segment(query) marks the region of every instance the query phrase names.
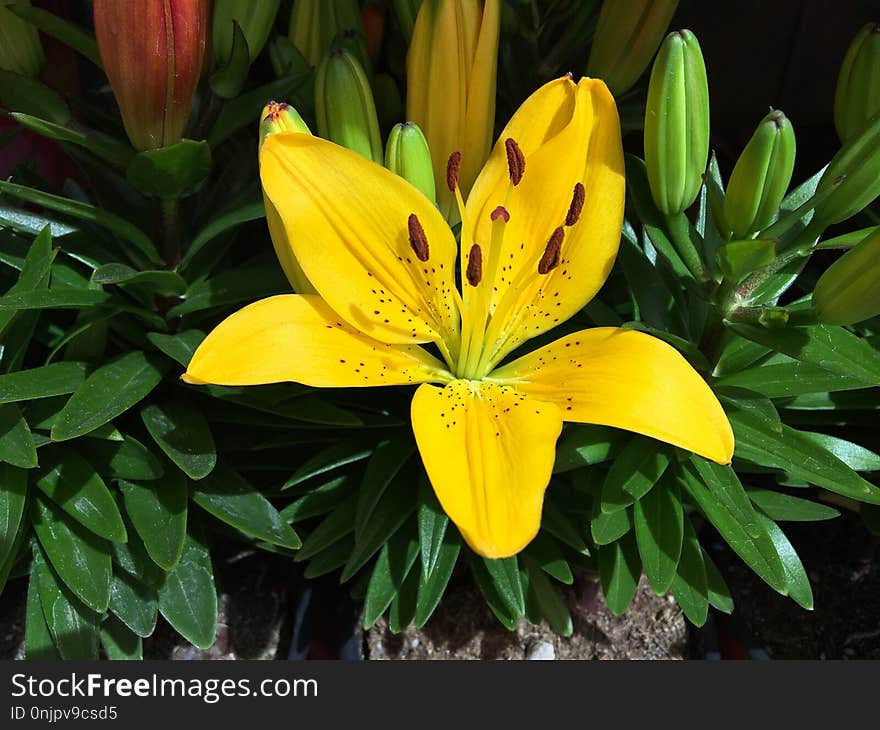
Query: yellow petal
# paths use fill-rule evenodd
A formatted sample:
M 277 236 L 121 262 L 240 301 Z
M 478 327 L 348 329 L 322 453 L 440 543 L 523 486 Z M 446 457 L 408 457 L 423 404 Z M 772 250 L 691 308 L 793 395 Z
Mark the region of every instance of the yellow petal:
M 549 482 L 555 457 L 555 443 L 561 431 L 562 415 L 555 405 L 525 396 L 514 389 L 489 383 L 457 380 L 442 388 L 424 385 L 417 390 L 412 403 L 412 422 L 419 450 L 435 492 L 445 512 L 456 525 L 471 548 L 485 557 L 502 558 L 516 554 L 532 540 L 539 530 L 544 492 Z
M 212 331 L 196 350 L 183 379 L 193 384 L 252 385 L 291 381 L 317 387 L 348 387 L 440 382 L 450 379 L 442 364 L 420 347 L 411 345 L 394 346 L 381 343 L 362 334 L 345 323 L 316 295 L 280 295 L 258 301 L 229 316 Z
M 617 253 L 624 208 L 624 172 L 619 120 L 614 100 L 601 80 L 583 79 L 577 84 L 566 78 L 550 82 L 529 97 L 503 131 L 468 200 L 462 238 L 465 252 L 473 241 L 483 246 L 484 276 L 478 287 L 489 287 L 489 311 L 493 316 L 485 336 L 483 362 L 491 366 L 522 342 L 549 329 L 576 313 L 592 298 L 607 278 Z M 510 185 L 505 140 L 514 139 L 524 154 L 525 168 L 522 179 L 516 187 Z M 559 264 L 543 275 L 538 272 L 538 265 L 556 228 L 563 228 Z M 565 225 L 577 183 L 583 185 L 584 201 L 582 212 L 574 225 Z M 491 214 L 501 204 L 511 216 L 503 228 L 503 235 L 493 237 Z M 466 316 L 473 316 L 469 286 L 465 285 Z
M 315 290 L 302 270 L 286 237 L 283 225 L 279 215 L 271 201 L 264 195 L 264 205 L 267 224 L 276 255 L 283 270 L 294 291 L 299 294 L 314 294 Z
M 661 340 L 636 331 L 614 328 L 594 328 L 566 336 L 493 372 L 492 379 L 508 383 L 520 390 L 542 400 L 557 403 L 565 420 L 618 427 L 664 441 L 723 464 L 730 463 L 734 448 L 733 432 L 721 405 L 705 381 L 675 349 Z
M 299 133 L 270 135 L 260 150 L 260 172 L 265 195 L 276 209 L 296 259 L 311 284 L 336 313 L 355 328 L 376 339 L 391 344 L 438 342 L 451 349 L 457 341 L 459 318 L 453 268 L 456 255 L 455 238 L 435 207 L 417 190 L 401 178 L 357 154 L 325 140 Z M 421 260 L 410 241 L 409 220 L 414 214 L 427 238 L 426 260 Z

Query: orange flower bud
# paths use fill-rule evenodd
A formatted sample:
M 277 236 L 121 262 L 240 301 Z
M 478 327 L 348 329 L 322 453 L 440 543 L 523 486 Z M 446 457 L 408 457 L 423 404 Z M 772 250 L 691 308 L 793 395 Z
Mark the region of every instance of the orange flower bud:
M 140 150 L 154 149 L 174 144 L 180 140 L 189 116 L 193 97 L 199 80 L 205 51 L 207 23 L 207 0 L 142 0 L 138 2 L 121 2 L 117 0 L 94 0 L 94 17 L 97 40 L 104 67 L 117 100 L 127 133 L 134 147 Z

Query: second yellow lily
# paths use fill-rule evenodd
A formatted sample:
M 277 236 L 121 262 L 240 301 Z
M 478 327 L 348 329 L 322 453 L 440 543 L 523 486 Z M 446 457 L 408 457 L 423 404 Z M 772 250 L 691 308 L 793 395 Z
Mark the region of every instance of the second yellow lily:
M 444 177 L 462 218 L 460 249 L 448 224 L 432 203 L 409 183 L 363 157 L 324 140 L 296 132 L 269 135 L 260 152 L 260 172 L 265 195 L 275 209 L 297 260 L 318 294 L 274 296 L 246 307 L 223 321 L 198 348 L 184 377 L 188 382 L 239 385 L 294 381 L 317 387 L 418 384 L 411 407 L 413 430 L 425 467 L 441 505 L 475 552 L 490 558 L 508 557 L 523 549 L 537 534 L 563 421 L 603 424 L 656 438 L 722 463 L 729 463 L 735 446 L 730 425 L 711 389 L 678 352 L 664 342 L 638 331 L 605 327 L 576 332 L 510 362 L 504 361 L 516 347 L 571 317 L 595 295 L 609 274 L 618 249 L 624 209 L 624 175 L 619 119 L 613 99 L 601 80 L 560 78 L 545 85 L 525 101 L 504 130 L 464 203 L 460 183 L 465 161 L 457 151 L 450 155 Z M 456 285 L 456 259 L 461 267 L 461 292 Z

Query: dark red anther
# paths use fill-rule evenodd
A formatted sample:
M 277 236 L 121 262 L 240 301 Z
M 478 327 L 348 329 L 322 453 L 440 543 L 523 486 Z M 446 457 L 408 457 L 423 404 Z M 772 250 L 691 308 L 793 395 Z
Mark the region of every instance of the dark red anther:
M 560 257 L 561 246 L 564 238 L 564 231 L 563 227 L 557 227 L 553 232 L 547 244 L 543 255 L 538 265 L 538 274 L 545 275 L 558 266 Z
M 446 177 L 447 188 L 453 193 L 458 184 L 459 173 L 462 155 L 460 151 L 454 151 L 449 157 L 447 162 Z
M 408 219 L 408 231 L 410 244 L 418 259 L 423 262 L 428 261 L 429 257 L 429 249 L 426 235 L 416 215 L 413 212 Z
M 508 137 L 505 141 L 505 148 L 507 157 L 509 173 L 510 178 L 514 186 L 518 185 L 523 176 L 526 162 L 525 157 L 521 149 L 514 139 Z
M 482 278 L 482 252 L 479 244 L 473 244 L 469 253 L 466 271 L 466 277 L 470 285 L 475 287 L 479 284 Z
M 510 218 L 510 214 L 509 213 L 504 206 L 499 205 L 491 212 L 490 217 L 493 222 L 503 218 L 504 222 L 509 222 Z
M 581 182 L 577 182 L 574 187 L 572 200 L 566 218 L 565 225 L 570 227 L 574 225 L 578 220 L 581 214 L 585 200 L 585 188 Z

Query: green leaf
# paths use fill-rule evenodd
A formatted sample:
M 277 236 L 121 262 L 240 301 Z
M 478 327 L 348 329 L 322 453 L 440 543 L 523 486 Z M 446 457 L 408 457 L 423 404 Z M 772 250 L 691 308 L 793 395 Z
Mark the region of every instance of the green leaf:
M 674 481 L 662 480 L 635 503 L 633 515 L 638 548 L 644 570 L 648 579 L 657 595 L 664 595 L 672 584 L 676 574 L 676 570 L 682 551 L 684 515 L 679 490 Z
M 838 375 L 860 380 L 869 385 L 880 385 L 880 353 L 867 342 L 843 328 L 830 325 L 818 325 L 807 327 L 790 327 L 778 329 L 767 329 L 759 326 L 740 324 L 729 324 L 731 328 L 744 337 L 801 361 L 810 362 Z
M 38 80 L 0 68 L 0 104 L 14 112 L 22 112 L 63 125 L 70 120 L 71 114 L 67 105 L 60 95 Z
M 345 564 L 354 547 L 353 533 L 350 532 L 311 559 L 303 574 L 304 579 L 310 580 L 337 570 Z
M 151 558 L 157 565 L 166 570 L 172 569 L 179 561 L 186 536 L 188 490 L 184 475 L 175 469 L 166 469 L 164 477 L 160 480 L 142 483 L 119 480 L 119 486 L 123 495 L 125 510 Z
M 561 473 L 584 466 L 597 464 L 614 458 L 628 439 L 628 435 L 623 431 L 602 426 L 588 425 L 579 425 L 567 429 L 565 433 L 557 445 L 557 454 L 553 473 Z
M 219 307 L 248 302 L 273 295 L 290 293 L 290 285 L 277 263 L 273 261 L 264 265 L 247 264 L 238 266 L 233 270 L 224 271 L 210 278 L 198 280 L 189 287 L 182 302 L 173 307 L 168 313 L 168 317 L 178 317 Z
M 553 630 L 564 637 L 572 636 L 573 631 L 572 620 L 564 601 L 557 590 L 547 578 L 534 561 L 527 559 L 525 561 L 530 591 L 533 592 L 542 613 Z
M 221 214 L 214 218 L 195 236 L 181 259 L 179 270 L 184 270 L 195 256 L 199 252 L 209 243 L 222 234 L 244 223 L 265 218 L 265 210 L 263 200 L 258 200 Z
M 759 513 L 758 516 L 764 527 L 772 539 L 784 567 L 789 596 L 802 607 L 808 610 L 813 610 L 814 605 L 812 592 L 808 578 L 800 559 L 795 550 L 785 535 L 776 523 L 768 517 Z
M 89 129 L 89 134 L 25 113 L 12 113 L 11 116 L 22 126 L 50 139 L 71 143 L 82 147 L 106 162 L 119 168 L 124 168 L 133 155 L 129 146 L 111 138 L 104 137 Z
M 37 454 L 32 434 L 18 407 L 14 404 L 0 405 L 0 461 L 25 469 L 37 466 Z
M 304 83 L 310 78 L 311 72 L 297 74 L 292 74 L 259 87 L 228 101 L 223 107 L 218 117 L 208 136 L 208 143 L 214 148 L 238 130 L 254 123 L 268 99 L 287 99 Z
M 115 576 L 118 568 L 131 576 L 154 589 L 161 585 L 164 580 L 165 572 L 155 564 L 149 556 L 143 543 L 135 530 L 128 524 L 129 538 L 128 543 L 110 543 Z
M 99 615 L 77 599 L 59 579 L 48 563 L 40 548 L 34 550 L 33 574 L 39 589 L 39 596 L 45 621 L 54 640 L 55 645 L 62 659 L 94 660 L 98 655 L 98 633 Z
M 542 528 L 562 542 L 581 554 L 588 555 L 589 551 L 586 541 L 586 524 L 582 530 L 575 526 L 571 521 L 559 508 L 551 498 L 545 496 L 545 501 L 542 516 Z
M 162 450 L 187 476 L 194 480 L 202 479 L 211 473 L 217 461 L 216 449 L 209 425 L 202 413 L 185 400 L 175 399 L 147 405 L 140 412 L 141 419 L 150 434 Z
M 38 540 L 54 570 L 69 589 L 88 606 L 99 613 L 106 610 L 109 602 L 111 571 L 111 559 L 107 543 L 70 518 L 49 500 L 37 494 L 32 504 L 32 520 Z
M 629 532 L 633 526 L 633 517 L 630 509 L 622 509 L 614 512 L 600 513 L 591 520 L 590 527 L 592 536 L 597 545 L 605 545 L 610 544 Z
M 677 312 L 675 298 L 666 286 L 660 272 L 650 261 L 636 243 L 635 234 L 626 224 L 618 255 L 629 287 L 629 291 L 638 309 L 633 318 L 653 327 L 663 330 L 673 330 L 681 326 L 681 318 L 677 317 L 677 323 L 673 325 L 674 316 Z
M 626 508 L 635 500 L 647 494 L 664 473 L 670 461 L 669 452 L 663 445 L 652 439 L 636 436 L 629 441 L 614 461 L 603 484 L 601 496 L 601 512 L 612 512 Z
M 161 351 L 186 369 L 197 348 L 205 338 L 205 333 L 199 330 L 192 329 L 172 335 L 153 332 L 147 334 L 147 339 Z
M 858 475 L 841 460 L 809 438 L 789 426 L 783 425 L 781 434 L 771 430 L 750 415 L 742 412 L 733 412 L 729 416 L 736 440 L 735 456 L 765 466 L 780 469 L 793 477 L 851 498 L 880 505 L 880 490 Z
M 377 559 L 370 578 L 364 603 L 363 622 L 363 630 L 369 630 L 387 609 L 401 590 L 405 579 L 413 569 L 419 549 L 419 542 L 410 521 L 397 531 L 383 547 Z
M 137 270 L 125 264 L 115 263 L 109 263 L 101 266 L 94 270 L 90 278 L 91 282 L 101 285 L 108 285 L 115 284 L 119 285 L 136 284 L 162 295 L 181 295 L 186 291 L 187 285 L 186 281 L 176 272 L 165 270 L 151 270 L 143 271 Z
M 880 470 L 880 455 L 860 445 L 847 440 L 821 433 L 800 431 L 801 434 L 821 447 L 834 455 L 855 471 L 863 471 L 868 472 Z
M 111 296 L 105 292 L 97 290 L 66 288 L 29 291 L 15 294 L 10 294 L 0 297 L 0 310 L 22 311 L 48 309 L 76 309 L 87 308 L 110 302 Z
M 158 149 L 138 153 L 131 161 L 126 170 L 126 177 L 129 183 L 143 194 L 168 199 L 175 199 L 191 193 L 211 172 L 211 148 L 207 142 L 186 139 L 174 144 Z
M 35 568 L 31 574 L 28 585 L 26 605 L 25 646 L 25 658 L 29 660 L 56 660 L 61 658 L 56 648 L 44 614 L 39 593 L 38 576 Z
M 284 522 L 275 507 L 255 488 L 247 482 L 237 473 L 224 464 L 219 464 L 210 475 L 192 486 L 192 500 L 203 509 L 218 519 L 249 535 L 273 544 L 292 549 L 301 547 L 301 540 L 290 526 Z
M 178 563 L 167 575 L 165 582 L 158 592 L 158 603 L 161 614 L 178 633 L 195 646 L 206 650 L 212 645 L 216 634 L 218 604 L 210 555 L 204 541 L 188 533 L 184 542 L 182 554 Z
M 16 283 L 6 292 L 5 296 L 19 294 L 47 287 L 52 263 L 57 252 L 52 247 L 52 239 L 49 226 L 45 226 L 36 237 L 29 248 Z M 16 317 L 17 310 L 5 310 L 0 312 L 0 338 Z
M 293 523 L 328 513 L 356 490 L 356 484 L 346 474 L 329 480 L 311 489 L 305 494 L 281 510 L 280 514 L 285 523 Z
M 793 362 L 767 364 L 746 369 L 726 376 L 717 381 L 718 386 L 734 386 L 748 389 L 771 398 L 794 396 L 810 393 L 831 392 L 855 389 L 868 388 L 870 384 L 858 379 L 831 372 L 820 366 L 809 362 L 791 361 Z
M 774 520 L 783 521 L 815 521 L 829 519 L 839 516 L 840 512 L 829 506 L 779 492 L 749 488 L 747 494 L 754 504 L 765 514 Z
M 293 475 L 284 484 L 282 489 L 287 489 L 297 485 L 313 477 L 361 460 L 366 458 L 372 454 L 374 448 L 374 439 L 360 435 L 340 442 L 320 451 L 297 468 Z
M 468 556 L 473 578 L 490 608 L 500 622 L 510 630 L 515 630 L 520 615 L 525 611 L 524 599 L 519 574 L 517 556 L 501 560 L 490 560 L 468 552 Z
M 386 491 L 414 452 L 415 444 L 408 440 L 402 443 L 399 437 L 382 441 L 377 444 L 367 464 L 359 490 L 359 495 L 355 520 L 356 540 L 373 519 L 376 508 Z
M 51 432 L 52 440 L 63 441 L 83 435 L 115 418 L 146 397 L 161 380 L 165 368 L 142 352 L 134 351 L 123 355 L 96 370 L 76 390 L 59 415 Z
M 630 533 L 614 543 L 600 547 L 598 551 L 598 562 L 601 584 L 609 610 L 615 615 L 623 615 L 635 595 L 642 569 L 634 535 Z
M 461 539 L 457 531 L 453 529 L 447 529 L 444 536 L 438 559 L 433 572 L 426 578 L 421 576 L 417 578 L 418 594 L 415 608 L 414 619 L 417 628 L 422 628 L 427 622 L 439 603 L 450 579 L 461 549 Z
M 437 562 L 445 533 L 449 524 L 449 519 L 443 510 L 430 484 L 426 479 L 422 479 L 419 486 L 418 507 L 417 519 L 419 536 L 420 552 L 422 560 L 422 572 L 425 577 L 430 577 Z
M 707 575 L 701 546 L 689 518 L 683 523 L 684 529 L 680 560 L 671 585 L 671 591 L 686 617 L 696 626 L 702 626 L 707 619 L 709 600 Z
M 418 596 L 421 585 L 420 578 L 420 571 L 414 568 L 410 570 L 401 587 L 391 604 L 388 620 L 389 629 L 394 634 L 398 634 L 413 622 L 416 613 Z
M 158 615 L 158 607 L 156 591 L 135 579 L 123 570 L 114 571 L 111 584 L 109 611 L 114 614 L 133 632 L 140 637 L 149 637 L 154 631 Z
M 111 541 L 122 542 L 127 541 L 127 533 L 115 500 L 104 482 L 94 468 L 73 449 L 55 448 L 50 451 L 45 463 L 46 469 L 36 481 L 36 486 L 56 504 L 74 519 L 96 535 Z
M 108 659 L 113 660 L 139 660 L 143 659 L 142 639 L 131 631 L 127 626 L 114 616 L 110 615 L 103 623 L 100 632 L 100 640 Z
M 316 555 L 330 547 L 350 534 L 354 532 L 354 518 L 356 510 L 357 495 L 352 495 L 328 515 L 306 538 L 295 559 L 297 562 L 306 560 Z
M 238 22 L 233 19 L 233 38 L 228 63 L 214 71 L 209 80 L 210 89 L 220 98 L 229 99 L 238 96 L 247 78 L 250 67 L 250 53 L 247 40 Z
M 77 443 L 77 448 L 86 458 L 91 463 L 108 478 L 149 481 L 163 476 L 164 470 L 159 459 L 155 456 L 139 441 L 133 437 L 125 435 L 121 441 L 91 439 Z
M 707 584 L 707 594 L 709 604 L 718 610 L 727 614 L 732 614 L 734 607 L 734 603 L 729 590 L 719 570 L 707 552 L 703 550 L 702 554 Z
M 680 473 L 682 486 L 695 502 L 699 509 L 714 526 L 729 545 L 761 578 L 777 591 L 785 595 L 786 585 L 784 570 L 772 540 L 759 521 L 758 514 L 752 506 L 733 469 L 715 464 L 694 455 L 690 461 L 682 465 Z
M 8 6 L 10 10 L 45 34 L 57 39 L 89 60 L 99 69 L 103 68 L 98 48 L 95 39 L 76 25 L 62 17 L 42 8 L 32 6 L 28 3 L 14 3 Z
M 540 532 L 526 548 L 525 552 L 529 559 L 544 571 L 564 584 L 571 585 L 574 579 L 570 568 L 562 550 L 555 540 L 548 533 Z
M 8 464 L 0 464 L 0 565 L 5 565 L 12 557 L 27 497 L 27 471 Z
M 775 239 L 750 239 L 733 241 L 719 247 L 716 253 L 718 267 L 725 277 L 736 281 L 746 274 L 769 265 L 776 259 Z
M 162 264 L 162 259 L 151 239 L 139 228 L 128 221 L 104 210 L 86 203 L 50 194 L 31 188 L 7 182 L 0 181 L 0 191 L 22 200 L 41 206 L 53 211 L 91 222 L 116 234 L 122 239 L 133 245 L 136 252 L 155 264 Z
M 86 363 L 72 362 L 60 362 L 41 367 L 0 375 L 0 403 L 18 402 L 67 394 L 76 391 L 85 381 Z

